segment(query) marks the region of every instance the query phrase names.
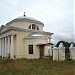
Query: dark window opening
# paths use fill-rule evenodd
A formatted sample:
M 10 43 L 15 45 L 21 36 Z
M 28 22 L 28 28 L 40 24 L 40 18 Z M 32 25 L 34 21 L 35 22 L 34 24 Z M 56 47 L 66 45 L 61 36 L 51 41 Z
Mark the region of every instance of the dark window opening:
M 33 54 L 33 45 L 28 45 L 29 50 L 29 54 Z
M 37 30 L 39 30 L 38 26 L 37 25 Z
M 29 29 L 31 29 L 31 25 L 30 24 Z

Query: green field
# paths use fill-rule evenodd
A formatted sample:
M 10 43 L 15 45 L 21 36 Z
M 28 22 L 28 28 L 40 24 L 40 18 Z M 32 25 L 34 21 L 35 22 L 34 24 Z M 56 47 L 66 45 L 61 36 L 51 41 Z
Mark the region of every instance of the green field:
M 25 59 L 13 59 L 15 60 L 7 59 L 0 59 L 0 75 L 75 75 L 75 61 L 70 61 L 66 60 L 68 61 L 58 62 L 54 61 L 54 62 L 49 59 L 35 59 L 33 60 L 29 59 L 31 60 Z

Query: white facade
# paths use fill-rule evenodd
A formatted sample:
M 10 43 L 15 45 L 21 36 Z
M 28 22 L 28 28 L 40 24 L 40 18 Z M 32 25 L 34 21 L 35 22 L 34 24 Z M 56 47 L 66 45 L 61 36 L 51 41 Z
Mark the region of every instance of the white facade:
M 27 59 L 34 58 L 40 58 L 40 55 L 45 56 L 44 54 L 45 50 L 49 50 L 46 48 L 44 47 L 46 46 L 42 47 L 43 48 L 43 51 L 42 52 L 44 53 L 41 53 L 40 48 L 41 46 L 42 45 L 44 44 L 45 45 L 48 43 L 49 43 L 48 40 L 49 38 L 51 41 L 51 36 L 53 33 L 43 31 L 44 24 L 41 22 L 35 19 L 33 19 L 25 16 L 23 17 L 17 18 L 9 22 L 4 26 L 1 26 L 0 33 L 0 55 L 3 59 L 5 57 L 9 58 L 10 57 L 11 59 L 16 58 L 29 58 Z M 28 53 L 32 50 L 30 48 L 29 50 L 29 45 L 33 45 L 33 53 L 31 54 Z M 41 45 L 38 45 L 39 44 L 40 44 L 42 44 Z

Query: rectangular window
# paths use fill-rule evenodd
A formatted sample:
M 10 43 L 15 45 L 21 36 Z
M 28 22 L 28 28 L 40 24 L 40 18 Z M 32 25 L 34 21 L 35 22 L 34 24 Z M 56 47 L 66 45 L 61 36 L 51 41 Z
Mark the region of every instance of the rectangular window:
M 29 50 L 29 54 L 33 54 L 33 45 L 28 45 Z

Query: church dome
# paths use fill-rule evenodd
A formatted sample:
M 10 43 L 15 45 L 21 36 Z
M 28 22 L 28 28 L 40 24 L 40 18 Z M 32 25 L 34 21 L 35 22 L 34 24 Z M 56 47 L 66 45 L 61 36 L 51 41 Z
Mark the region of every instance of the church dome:
M 40 21 L 39 21 L 36 19 L 29 17 L 28 17 L 24 15 L 19 17 L 18 17 L 14 19 L 8 23 L 5 25 L 7 25 L 13 22 L 19 22 L 24 21 L 36 23 L 40 24 L 44 26 L 44 24 Z

